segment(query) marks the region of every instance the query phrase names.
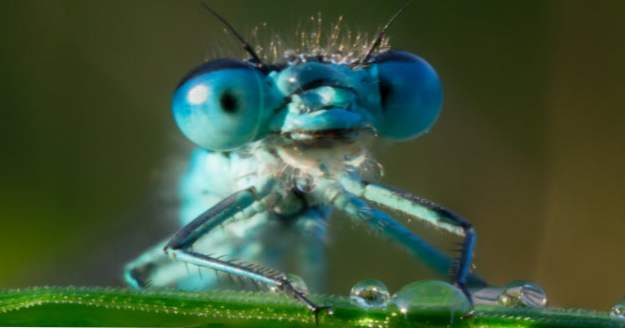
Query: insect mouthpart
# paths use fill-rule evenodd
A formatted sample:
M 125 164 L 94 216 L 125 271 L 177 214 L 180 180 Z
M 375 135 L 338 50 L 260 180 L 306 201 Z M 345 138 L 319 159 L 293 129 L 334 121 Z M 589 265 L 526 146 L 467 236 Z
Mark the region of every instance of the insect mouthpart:
M 279 132 L 288 139 L 302 141 L 308 140 L 331 139 L 342 141 L 348 141 L 357 137 L 358 131 L 368 126 L 367 121 L 357 105 L 357 96 L 354 90 L 346 86 L 337 84 L 329 85 L 314 81 L 305 85 L 290 97 L 290 101 L 286 107 L 286 113 Z
M 308 141 L 319 141 L 324 139 L 329 140 L 343 142 L 351 142 L 355 141 L 358 137 L 365 129 L 329 129 L 325 130 L 309 131 L 299 130 L 286 132 L 281 135 L 289 139 L 303 142 Z

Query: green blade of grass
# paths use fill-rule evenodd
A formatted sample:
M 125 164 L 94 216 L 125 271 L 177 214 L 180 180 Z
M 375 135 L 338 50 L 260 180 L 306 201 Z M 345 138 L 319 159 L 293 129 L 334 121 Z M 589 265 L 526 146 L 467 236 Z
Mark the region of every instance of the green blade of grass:
M 142 292 L 123 289 L 58 287 L 47 287 L 0 291 L 0 326 L 25 325 L 34 326 L 158 326 L 287 327 L 317 327 L 313 315 L 302 305 L 278 294 L 265 292 L 216 291 L 197 293 L 170 291 L 152 291 Z M 449 313 L 425 307 L 404 316 L 391 306 L 386 309 L 367 310 L 351 304 L 346 297 L 326 296 L 316 296 L 315 300 L 333 307 L 333 315 L 322 314 L 319 325 L 323 327 L 625 327 L 625 321 L 610 317 L 605 313 L 582 310 L 513 308 L 490 306 L 477 306 L 472 317 L 462 318 L 458 315 L 451 317 Z

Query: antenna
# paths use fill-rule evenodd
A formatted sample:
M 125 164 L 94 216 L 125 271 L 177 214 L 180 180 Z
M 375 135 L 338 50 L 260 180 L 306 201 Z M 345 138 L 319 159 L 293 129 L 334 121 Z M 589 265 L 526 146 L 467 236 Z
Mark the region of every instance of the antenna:
M 264 64 L 258 55 L 253 48 L 236 30 L 227 20 L 214 10 L 204 1 L 200 2 L 206 10 L 223 24 L 229 32 L 231 32 L 234 36 L 241 44 L 243 48 L 251 57 L 251 61 L 261 68 Z
M 362 58 L 356 62 L 357 66 L 361 65 L 365 65 L 372 55 L 375 50 L 379 47 L 384 37 L 386 32 L 397 18 L 402 14 L 405 10 L 414 0 L 409 0 L 391 17 L 378 34 L 376 38 L 373 42 L 370 47 Z

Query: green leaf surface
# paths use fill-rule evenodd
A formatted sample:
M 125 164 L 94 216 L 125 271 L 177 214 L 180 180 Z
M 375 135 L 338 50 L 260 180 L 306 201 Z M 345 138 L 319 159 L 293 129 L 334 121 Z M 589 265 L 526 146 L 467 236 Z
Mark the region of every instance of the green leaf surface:
M 46 287 L 0 291 L 0 326 L 157 326 L 261 327 L 316 327 L 314 317 L 305 307 L 280 294 L 265 292 L 217 291 L 197 293 L 173 291 L 139 291 L 105 288 Z M 496 306 L 476 306 L 473 316 L 464 319 L 460 313 L 454 314 L 424 305 L 404 315 L 392 305 L 384 309 L 369 310 L 353 305 L 346 297 L 326 296 L 312 296 L 317 302 L 333 306 L 333 314 L 322 314 L 318 325 L 322 327 L 625 327 L 625 321 L 610 317 L 605 313 L 584 310 L 511 308 Z

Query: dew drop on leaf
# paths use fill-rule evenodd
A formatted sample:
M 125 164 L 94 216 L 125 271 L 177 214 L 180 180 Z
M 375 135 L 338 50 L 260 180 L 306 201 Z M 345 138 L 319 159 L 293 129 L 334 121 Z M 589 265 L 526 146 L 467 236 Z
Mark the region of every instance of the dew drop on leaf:
M 383 308 L 388 305 L 390 298 L 390 294 L 385 284 L 381 281 L 373 279 L 368 279 L 357 282 L 351 289 L 350 294 L 350 299 L 352 303 L 361 307 L 369 309 L 370 308 Z
M 611 309 L 609 314 L 611 317 L 620 319 L 625 320 L 625 299 L 624 299 L 619 303 L 615 304 Z
M 544 308 L 547 304 L 548 301 L 547 296 L 543 288 L 534 283 L 523 281 L 516 281 L 507 285 L 499 296 L 498 304 L 511 307 L 525 307 Z
M 406 285 L 391 298 L 391 303 L 397 307 L 400 313 L 407 315 L 421 311 L 432 311 L 444 313 L 449 313 L 450 317 L 468 313 L 471 309 L 471 303 L 461 290 L 450 284 L 442 281 L 418 281 Z

